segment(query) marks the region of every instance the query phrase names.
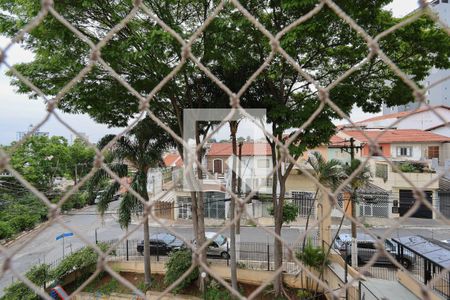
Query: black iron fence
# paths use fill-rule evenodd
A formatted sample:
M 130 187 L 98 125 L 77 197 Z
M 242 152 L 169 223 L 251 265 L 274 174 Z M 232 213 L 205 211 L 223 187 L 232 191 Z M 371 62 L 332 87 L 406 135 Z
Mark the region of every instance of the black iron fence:
M 403 247 L 393 246 L 393 244 L 386 246 L 391 255 L 392 259 L 397 261 L 414 277 L 419 281 L 426 284 L 438 276 L 441 276 L 433 283 L 433 289 L 444 296 L 450 297 L 450 277 L 448 273 L 441 274 L 442 268 L 432 264 L 420 255 Z M 358 242 L 358 267 L 365 270 L 364 276 L 388 280 L 397 280 L 397 273 L 398 269 L 389 257 L 379 254 L 375 244 L 371 242 Z M 236 244 L 238 267 L 243 269 L 264 270 L 271 271 L 275 270 L 274 257 L 274 244 L 269 242 L 241 242 Z M 128 260 L 143 260 L 143 255 L 137 250 L 140 240 L 126 240 L 119 243 L 115 249 L 113 259 Z M 296 273 L 301 269 L 294 262 L 293 257 L 298 253 L 302 251 L 302 243 L 297 244 L 287 244 L 292 251 L 287 247 L 283 247 L 283 270 L 289 273 Z M 159 247 L 151 248 L 151 259 L 154 261 L 166 261 L 168 253 Z M 208 249 L 208 259 L 212 260 L 216 263 L 221 263 L 229 265 L 229 257 L 224 257 L 217 252 L 212 253 Z M 351 265 L 351 247 L 348 243 L 346 249 L 340 251 L 341 255 L 348 265 Z M 363 268 L 375 254 L 377 258 L 374 264 L 367 268 Z M 319 241 L 315 236 L 308 239 L 316 246 L 320 245 Z M 119 241 L 116 240 L 105 241 L 110 244 L 114 244 Z M 230 252 L 226 247 L 224 251 Z M 394 247 L 389 250 L 389 247 Z

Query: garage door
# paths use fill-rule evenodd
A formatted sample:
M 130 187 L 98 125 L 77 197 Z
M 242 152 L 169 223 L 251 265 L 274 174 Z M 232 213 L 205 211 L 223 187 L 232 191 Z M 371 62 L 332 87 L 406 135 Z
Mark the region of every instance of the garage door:
M 401 216 L 405 215 L 408 211 L 414 204 L 416 200 L 413 196 L 413 191 L 411 190 L 400 190 L 399 193 L 399 197 L 400 203 L 399 212 L 400 216 Z M 429 208 L 422 204 L 419 207 L 411 217 L 420 218 L 426 218 L 431 219 L 432 217 L 432 212 Z M 432 203 L 432 192 L 430 191 L 425 191 L 426 200 L 431 203 Z

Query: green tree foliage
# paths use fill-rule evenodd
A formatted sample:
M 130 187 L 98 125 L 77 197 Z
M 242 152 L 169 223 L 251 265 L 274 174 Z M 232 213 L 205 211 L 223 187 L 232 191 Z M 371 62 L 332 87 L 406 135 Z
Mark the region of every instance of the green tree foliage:
M 326 5 L 319 13 L 300 25 L 293 28 L 281 37 L 280 45 L 299 67 L 311 75 L 320 86 L 327 86 L 367 57 L 370 51 L 364 39 Z M 227 2 L 219 17 L 214 19 L 192 45 L 192 53 L 224 83 L 234 92 L 238 91 L 254 71 L 260 67 L 272 50 L 270 41 L 231 4 Z M 140 94 L 147 95 L 181 59 L 181 45 L 148 16 L 142 12 L 138 18 L 134 18 L 101 50 L 102 58 Z M 318 91 L 278 53 L 268 66 L 249 87 L 240 99 L 243 107 L 267 108 L 267 121 L 272 124 L 272 132 L 279 141 L 284 141 L 284 134 L 287 129 L 300 127 L 321 106 Z M 54 96 L 83 68 L 91 55 L 91 49 L 60 22 L 49 16 L 24 38 L 24 45 L 35 54 L 33 62 L 16 65 L 17 69 L 28 78 L 47 95 Z M 450 37 L 428 17 L 421 17 L 384 37 L 379 42 L 381 49 L 408 77 L 417 82 L 423 80 L 433 66 L 444 69 L 450 67 Z M 87 113 L 99 122 L 114 126 L 125 126 L 138 111 L 139 101 L 102 67 L 97 65 L 60 100 L 59 108 L 66 112 Z M 366 112 L 378 112 L 384 102 L 389 105 L 404 104 L 414 99 L 411 89 L 375 54 L 366 63 L 329 91 L 330 98 L 347 114 L 356 104 Z M 182 131 L 182 108 L 213 108 L 228 107 L 229 97 L 189 60 L 174 78 L 166 84 L 150 103 L 150 109 L 180 135 Z M 55 1 L 54 9 L 95 44 L 132 9 L 132 1 Z M 187 40 L 211 13 L 219 1 L 184 1 L 143 0 L 144 4 L 153 10 L 155 14 L 183 38 Z M 316 7 L 317 0 L 290 0 L 280 1 L 256 0 L 243 3 L 244 8 L 268 29 L 274 35 Z M 392 0 L 336 0 L 337 4 L 372 37 L 402 21 L 383 9 Z M 325 106 L 311 124 L 300 133 L 290 150 L 292 155 L 299 156 L 303 151 L 328 141 L 334 130 L 332 119 L 339 117 L 329 106 Z M 1 6 L 0 32 L 11 37 L 36 16 L 41 8 L 38 1 L 2 0 Z M 274 197 L 276 223 L 275 232 L 280 233 L 282 222 L 283 197 Z M 18 79 L 13 77 L 12 82 L 20 92 L 35 97 L 38 96 Z M 277 254 L 282 255 L 281 244 L 275 240 Z M 273 156 L 273 165 L 283 158 L 278 154 Z M 284 195 L 284 180 L 279 180 L 281 193 Z M 292 167 L 283 172 L 279 169 L 279 174 L 289 174 Z M 276 268 L 281 266 L 281 260 L 276 260 Z M 275 141 L 270 141 L 275 153 Z M 274 196 L 278 188 L 274 184 Z
M 67 141 L 65 138 L 57 136 L 52 137 L 42 136 L 31 136 L 11 154 L 11 164 L 22 176 L 36 187 L 44 191 L 49 191 L 52 187 L 55 177 L 63 177 L 67 171 L 67 166 L 70 160 Z
M 47 208 L 40 200 L 31 193 L 28 193 L 23 195 L 18 196 L 11 194 L 0 194 L 0 201 L 1 205 L 0 210 L 0 238 L 3 239 L 12 237 L 13 235 L 22 231 L 31 229 L 38 223 L 47 219 Z
M 136 169 L 132 179 L 131 186 L 145 201 L 149 200 L 147 189 L 147 175 L 150 168 L 161 166 L 162 152 L 170 146 L 173 142 L 167 133 L 163 131 L 148 117 L 146 117 L 133 127 L 126 135 L 119 138 L 116 143 L 113 150 L 110 151 L 110 167 L 118 176 L 123 177 L 127 176 L 128 165 Z M 134 195 L 127 191 L 124 196 L 120 204 L 118 212 L 119 216 L 119 223 L 122 227 L 127 228 L 131 222 L 132 215 L 142 212 L 143 203 Z M 148 287 L 151 284 L 149 228 L 148 219 L 143 223 L 144 239 L 144 264 L 145 282 Z M 97 208 L 102 215 L 106 211 L 111 200 L 120 187 L 120 185 L 117 181 L 113 180 L 102 194 L 98 203 Z M 90 185 L 90 192 L 95 190 L 97 185 L 110 176 L 103 170 L 99 170 L 92 179 Z M 107 135 L 97 144 L 101 148 L 115 137 L 112 135 Z
M 292 203 L 286 202 L 288 203 L 284 203 L 283 210 L 283 224 L 288 224 L 296 220 L 296 219 L 298 215 L 298 210 L 299 212 L 298 206 Z M 274 214 L 274 210 L 273 206 L 271 207 L 269 207 L 268 210 L 269 214 L 273 216 Z
M 56 177 L 64 177 L 70 179 L 75 179 L 75 167 L 77 170 L 78 179 L 89 172 L 92 167 L 93 158 L 95 154 L 94 150 L 81 140 L 75 139 L 74 143 L 70 146 L 64 137 L 58 136 L 49 137 L 45 136 L 31 136 L 21 145 L 16 149 L 10 153 L 12 166 L 27 180 L 40 190 L 49 193 L 54 187 L 54 181 Z
M 76 138 L 73 143 L 73 144 L 69 146 L 68 150 L 70 157 L 67 168 L 71 178 L 73 178 L 76 182 L 85 175 L 92 169 L 94 156 L 95 156 L 95 150 L 89 146 L 86 142 L 78 138 Z
M 166 264 L 166 272 L 164 281 L 168 286 L 177 280 L 191 267 L 192 261 L 192 252 L 186 249 L 173 252 L 169 255 L 169 259 Z M 177 287 L 172 290 L 173 293 L 177 293 L 181 291 L 188 286 L 199 277 L 199 272 L 198 267 L 196 267 Z
M 1 299 L 4 300 L 38 300 L 42 298 L 39 296 L 24 283 L 20 281 L 18 281 L 5 288 L 4 293 Z M 50 271 L 49 265 L 41 264 L 32 267 L 25 275 L 29 280 L 39 287 L 44 287 L 45 284 L 51 280 Z

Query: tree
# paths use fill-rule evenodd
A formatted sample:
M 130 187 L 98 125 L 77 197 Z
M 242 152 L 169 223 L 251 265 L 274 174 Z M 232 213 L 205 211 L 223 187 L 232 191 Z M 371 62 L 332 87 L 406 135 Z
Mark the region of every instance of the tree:
M 283 142 L 287 128 L 299 128 L 322 103 L 317 90 L 306 80 L 281 55 L 276 55 L 271 62 L 242 95 L 240 100 L 251 99 L 256 101 L 243 107 L 264 107 L 268 109 L 268 121 L 272 123 L 272 132 L 275 138 L 268 138 L 271 144 L 273 165 L 280 165 L 273 177 L 273 200 L 275 211 L 275 233 L 280 234 L 286 179 L 292 169 L 285 159 L 286 155 L 275 141 Z M 319 86 L 328 86 L 347 70 L 367 57 L 369 52 L 366 42 L 352 28 L 326 6 L 314 17 L 287 32 L 280 40 L 280 45 L 305 72 L 312 74 Z M 261 66 L 272 50 L 270 41 L 231 4 L 226 4 L 220 15 L 211 22 L 193 44 L 192 53 L 234 92 L 238 91 L 257 68 Z M 101 51 L 102 58 L 140 94 L 147 95 L 181 59 L 181 45 L 143 12 L 138 18 L 133 18 Z M 76 75 L 90 57 L 90 49 L 62 24 L 49 17 L 24 38 L 24 45 L 35 53 L 34 62 L 16 65 L 17 69 L 26 76 L 47 95 L 53 96 Z M 380 47 L 411 79 L 418 82 L 424 79 L 431 67 L 449 68 L 450 40 L 447 34 L 425 16 L 380 39 Z M 96 66 L 62 98 L 59 107 L 66 112 L 86 112 L 99 122 L 114 126 L 124 126 L 139 110 L 138 100 L 109 75 L 106 69 Z M 414 99 L 411 91 L 395 73 L 375 55 L 367 63 L 331 89 L 329 96 L 343 112 L 348 113 L 355 104 L 367 112 L 378 112 L 384 102 L 389 105 L 404 104 Z M 229 95 L 225 93 L 189 60 L 178 73 L 152 100 L 149 108 L 181 136 L 182 128 L 182 108 L 211 108 L 226 107 L 229 102 Z M 132 2 L 98 1 L 56 1 L 54 8 L 78 30 L 96 43 L 131 10 Z M 216 6 L 219 1 L 177 1 L 145 0 L 144 4 L 153 10 L 156 15 L 186 40 L 201 25 Z M 274 35 L 316 7 L 318 1 L 312 0 L 301 1 L 293 0 L 280 1 L 257 0 L 246 2 L 243 6 Z M 383 8 L 390 0 L 340 0 L 336 3 L 367 32 L 373 36 L 401 22 Z M 326 141 L 333 133 L 332 119 L 339 117 L 329 106 L 325 106 L 318 117 L 299 135 L 290 148 L 290 154 L 296 158 L 307 148 L 312 148 Z M 2 11 L 0 31 L 7 36 L 13 36 L 39 12 L 40 6 L 37 1 L 23 1 L 5 0 L 0 3 Z M 18 91 L 36 97 L 35 93 L 17 79 L 12 80 Z M 282 244 L 275 239 L 275 266 L 281 267 Z M 275 285 L 276 294 L 281 294 L 281 274 Z M 222 95 L 220 103 L 212 101 Z
M 350 185 L 351 191 L 349 201 L 351 204 L 351 214 L 352 218 L 357 219 L 356 206 L 358 201 L 357 190 L 367 185 L 371 180 L 372 175 L 368 166 L 364 166 L 359 172 L 358 169 L 361 165 L 361 161 L 357 159 L 353 159 L 350 164 L 345 166 L 345 172 L 348 177 L 351 177 Z M 352 266 L 358 266 L 357 233 L 356 223 L 352 220 L 351 227 L 352 239 L 351 254 L 351 258 Z M 340 232 L 340 225 L 336 234 L 336 235 Z M 345 217 L 346 209 L 344 212 L 343 218 Z
M 113 163 L 111 167 L 118 175 L 124 177 L 128 175 L 126 163 L 131 165 L 137 171 L 133 174 L 131 186 L 145 201 L 149 201 L 147 189 L 147 174 L 150 168 L 159 166 L 162 158 L 162 152 L 170 146 L 172 141 L 165 132 L 160 129 L 148 116 L 135 126 L 130 132 L 118 139 L 110 154 L 113 159 Z M 120 227 L 127 228 L 131 221 L 132 214 L 140 212 L 144 207 L 144 219 L 143 223 L 144 233 L 144 261 L 145 283 L 148 288 L 151 284 L 150 251 L 148 213 L 142 202 L 131 193 L 127 191 L 120 204 L 118 212 Z M 109 203 L 114 195 L 118 190 L 120 186 L 119 182 L 114 181 L 102 195 L 99 200 L 98 207 L 99 211 L 102 215 L 107 209 Z M 94 183 L 99 181 L 107 175 L 105 171 L 99 170 L 93 179 Z M 99 142 L 100 146 L 104 145 L 109 141 L 113 139 L 114 135 L 107 135 Z
M 70 159 L 67 140 L 65 138 L 58 136 L 49 137 L 45 136 L 30 136 L 27 140 L 11 153 L 11 164 L 23 177 L 37 188 L 46 193 L 50 193 L 53 187 L 54 179 L 59 176 L 62 177 L 66 175 L 68 166 Z
M 299 209 L 296 204 L 290 203 L 284 203 L 282 221 L 283 219 L 283 224 L 288 224 L 296 220 L 296 219 L 298 215 Z M 268 211 L 271 216 L 274 216 L 274 208 L 273 206 L 269 208 L 268 207 Z
M 313 174 L 317 181 L 321 184 L 327 188 L 334 190 L 341 183 L 345 176 L 344 170 L 342 165 L 340 161 L 333 159 L 328 161 L 327 162 L 319 152 L 313 152 L 313 154 L 308 157 L 308 162 L 313 169 Z M 312 204 L 308 211 L 307 219 L 305 227 L 305 231 L 308 231 L 309 222 L 313 209 L 316 205 L 316 201 L 319 197 L 320 190 L 317 186 L 315 193 L 314 199 Z M 304 248 L 306 243 L 306 233 L 303 241 L 302 248 Z M 328 201 L 328 199 L 321 199 L 324 201 Z M 321 198 L 325 197 L 325 195 L 322 195 Z M 323 227 L 323 223 L 321 226 Z M 320 232 L 324 232 L 323 230 Z
M 68 151 L 70 156 L 70 160 L 68 166 L 68 171 L 70 172 L 71 176 L 74 180 L 75 184 L 77 184 L 79 178 L 81 178 L 87 174 L 92 168 L 95 154 L 95 150 L 89 147 L 86 142 L 78 138 L 76 138 L 73 143 L 73 144 L 69 146 Z
M 56 177 L 60 177 L 73 178 L 76 182 L 77 178 L 86 174 L 91 170 L 95 151 L 91 148 L 83 141 L 77 138 L 71 146 L 63 136 L 55 136 L 51 137 L 45 136 L 30 136 L 27 140 L 13 151 L 13 147 L 6 148 L 10 152 L 12 166 L 37 188 L 46 193 L 50 194 L 54 187 L 54 181 Z

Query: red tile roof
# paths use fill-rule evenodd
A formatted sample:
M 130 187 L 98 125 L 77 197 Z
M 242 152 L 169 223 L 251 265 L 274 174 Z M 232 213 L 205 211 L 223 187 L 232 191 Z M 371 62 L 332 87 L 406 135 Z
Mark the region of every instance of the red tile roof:
M 271 156 L 271 149 L 269 143 L 243 143 L 242 150 L 242 156 Z M 232 143 L 212 143 L 209 150 L 207 154 L 209 156 L 232 156 Z M 239 147 L 238 149 L 237 151 L 239 151 Z
M 345 141 L 346 140 L 336 135 L 333 135 L 330 139 L 328 145 L 332 147 L 335 146 L 344 146 L 349 144 L 349 143 Z
M 169 153 L 164 156 L 163 160 L 166 167 L 178 167 L 183 165 L 183 161 L 178 153 Z
M 441 135 L 426 131 L 410 129 L 404 129 L 400 130 L 367 130 L 363 131 L 366 135 L 372 139 L 377 139 L 378 143 L 414 143 L 437 142 L 450 142 L 450 138 Z M 368 142 L 368 139 L 363 135 L 361 131 L 353 130 L 343 130 L 341 132 L 352 137 L 361 142 Z
M 401 118 L 418 113 L 431 110 L 427 107 L 425 106 L 415 110 L 389 114 L 374 117 L 364 120 L 357 122 L 354 123 L 357 124 L 362 124 L 370 122 L 385 120 L 390 119 L 397 119 Z M 438 105 L 440 106 L 435 106 L 432 108 L 444 108 L 450 110 L 450 107 L 445 105 Z

